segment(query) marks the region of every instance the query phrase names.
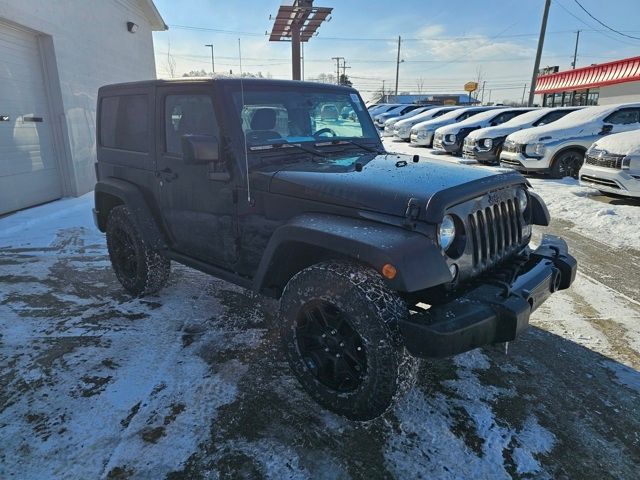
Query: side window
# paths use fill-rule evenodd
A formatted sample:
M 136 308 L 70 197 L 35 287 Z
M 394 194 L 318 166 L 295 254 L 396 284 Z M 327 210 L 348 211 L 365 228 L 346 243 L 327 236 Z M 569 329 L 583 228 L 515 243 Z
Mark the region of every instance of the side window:
M 565 115 L 570 112 L 561 110 L 559 111 L 550 112 L 537 121 L 533 123 L 533 126 L 539 126 L 548 124 L 553 122 L 565 116 Z
M 165 120 L 165 152 L 173 154 L 182 155 L 181 137 L 186 134 L 192 134 L 218 136 L 218 127 L 214 112 L 212 100 L 209 95 L 199 94 L 191 95 L 167 95 L 165 99 L 165 108 L 164 112 Z
M 490 123 L 493 125 L 499 125 L 508 121 L 517 116 L 521 113 L 525 113 L 523 112 L 506 112 L 501 114 L 494 118 L 494 120 Z
M 474 114 L 479 112 L 466 112 L 456 118 L 456 121 L 459 122 L 468 118 Z
M 605 123 L 616 124 L 621 124 L 623 125 L 637 123 L 639 122 L 639 110 L 634 108 L 625 108 L 612 113 L 605 119 Z
M 105 147 L 114 148 L 138 152 L 147 152 L 149 143 L 148 118 L 148 104 L 147 95 L 124 95 L 122 96 L 105 97 L 101 100 L 100 123 L 100 144 Z

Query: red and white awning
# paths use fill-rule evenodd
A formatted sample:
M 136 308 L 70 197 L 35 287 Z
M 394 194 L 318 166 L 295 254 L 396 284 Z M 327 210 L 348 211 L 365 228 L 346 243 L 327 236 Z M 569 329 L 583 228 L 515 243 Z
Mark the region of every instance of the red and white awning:
M 613 84 L 622 83 L 640 80 L 640 57 L 633 57 L 611 62 L 545 75 L 538 76 L 537 80 L 535 93 L 543 94 L 600 87 Z

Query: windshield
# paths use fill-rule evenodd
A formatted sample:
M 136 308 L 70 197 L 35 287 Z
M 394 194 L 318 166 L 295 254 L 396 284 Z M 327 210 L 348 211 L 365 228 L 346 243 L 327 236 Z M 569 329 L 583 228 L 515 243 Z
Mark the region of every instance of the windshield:
M 246 137 L 248 147 L 273 144 L 326 141 L 330 140 L 353 139 L 377 140 L 377 135 L 364 105 L 357 94 L 346 91 L 293 87 L 270 88 L 266 89 L 253 86 L 244 90 L 244 100 L 239 90 L 232 93 L 234 106 L 241 119 L 242 129 Z

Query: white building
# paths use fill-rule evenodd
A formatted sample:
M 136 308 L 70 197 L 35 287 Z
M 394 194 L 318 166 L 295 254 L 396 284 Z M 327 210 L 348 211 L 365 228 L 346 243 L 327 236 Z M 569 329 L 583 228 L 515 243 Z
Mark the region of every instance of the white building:
M 94 184 L 96 96 L 98 88 L 104 84 L 156 78 L 152 32 L 167 29 L 166 25 L 151 0 L 0 0 L 0 214 L 12 211 L 65 196 L 76 196 L 90 191 Z

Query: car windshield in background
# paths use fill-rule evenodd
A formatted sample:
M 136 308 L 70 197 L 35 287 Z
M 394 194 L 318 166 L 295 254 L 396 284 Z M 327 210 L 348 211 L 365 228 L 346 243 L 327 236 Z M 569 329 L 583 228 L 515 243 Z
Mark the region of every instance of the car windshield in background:
M 379 140 L 364 105 L 356 94 L 346 91 L 329 92 L 325 89 L 319 90 L 304 88 L 271 89 L 267 90 L 245 88 L 244 95 L 239 91 L 233 92 L 234 107 L 241 119 L 243 131 L 246 137 L 248 147 L 252 147 L 285 143 L 320 142 L 331 140 L 352 139 L 356 141 Z

